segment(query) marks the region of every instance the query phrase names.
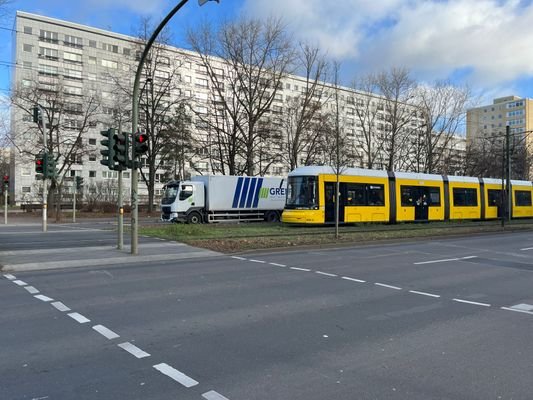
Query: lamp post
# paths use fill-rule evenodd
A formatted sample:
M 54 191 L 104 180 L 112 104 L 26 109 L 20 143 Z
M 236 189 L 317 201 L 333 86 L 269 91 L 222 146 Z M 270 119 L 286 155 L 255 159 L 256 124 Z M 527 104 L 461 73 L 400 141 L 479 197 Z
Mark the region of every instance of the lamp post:
M 157 27 L 149 39 L 144 49 L 136 72 L 133 89 L 132 120 L 132 132 L 134 136 L 137 132 L 138 128 L 139 98 L 139 93 L 140 79 L 145 60 L 155 40 L 163 28 L 169 21 L 189 0 L 181 0 L 170 12 Z M 132 168 L 131 181 L 131 204 L 132 208 L 131 217 L 131 254 L 138 255 L 138 170 L 135 166 L 136 156 L 132 150 L 133 162 L 134 168 Z M 198 0 L 198 4 L 201 6 L 207 2 L 213 0 Z M 220 0 L 214 0 L 218 3 Z

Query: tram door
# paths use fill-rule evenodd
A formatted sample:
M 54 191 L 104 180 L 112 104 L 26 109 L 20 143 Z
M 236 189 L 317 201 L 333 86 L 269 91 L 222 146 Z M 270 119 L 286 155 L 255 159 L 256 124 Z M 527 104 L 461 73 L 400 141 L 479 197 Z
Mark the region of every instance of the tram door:
M 324 182 L 325 188 L 325 223 L 331 222 L 331 223 L 335 222 L 335 194 L 336 182 Z M 341 183 L 340 184 L 339 209 L 339 222 L 344 222 L 345 193 L 346 189 L 345 184 Z

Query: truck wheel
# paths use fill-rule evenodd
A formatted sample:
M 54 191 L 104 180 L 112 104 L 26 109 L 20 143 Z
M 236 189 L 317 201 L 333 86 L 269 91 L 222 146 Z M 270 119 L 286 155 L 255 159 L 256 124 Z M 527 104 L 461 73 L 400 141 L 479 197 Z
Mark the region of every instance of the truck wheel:
M 268 211 L 265 213 L 264 220 L 267 222 L 279 222 L 279 216 L 278 212 L 274 211 Z
M 187 217 L 187 222 L 190 224 L 199 224 L 203 222 L 201 214 L 197 212 L 191 212 Z

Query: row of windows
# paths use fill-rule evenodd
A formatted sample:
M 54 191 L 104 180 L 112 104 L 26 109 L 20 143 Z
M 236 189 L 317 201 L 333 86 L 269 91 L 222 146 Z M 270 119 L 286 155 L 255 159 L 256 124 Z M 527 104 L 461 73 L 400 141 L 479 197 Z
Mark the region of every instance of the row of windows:
M 358 184 L 346 183 L 346 197 L 345 206 L 385 206 L 384 197 L 384 186 L 380 184 Z

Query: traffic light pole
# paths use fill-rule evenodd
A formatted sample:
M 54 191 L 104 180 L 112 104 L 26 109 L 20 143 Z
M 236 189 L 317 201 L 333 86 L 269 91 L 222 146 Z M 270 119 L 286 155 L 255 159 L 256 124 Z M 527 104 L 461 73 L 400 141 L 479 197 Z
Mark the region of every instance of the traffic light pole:
M 76 221 L 76 206 L 77 188 L 77 183 L 75 179 L 74 181 L 74 188 L 73 205 L 73 223 L 77 222 Z
M 8 223 L 8 216 L 7 218 L 8 212 L 8 188 L 9 188 L 8 184 L 4 184 L 4 189 L 3 193 L 4 197 L 4 224 L 7 225 Z
M 511 221 L 512 209 L 512 200 L 511 181 L 510 183 L 511 175 L 511 168 L 510 145 L 510 127 L 508 124 L 506 127 L 506 146 L 507 168 L 506 178 L 507 180 L 507 213 L 506 217 L 509 222 Z
M 117 244 L 117 249 L 122 250 L 123 248 L 123 211 L 124 213 L 123 204 L 123 175 L 122 170 L 118 170 L 118 196 L 117 203 L 118 201 L 117 228 L 118 233 Z M 122 128 L 120 123 L 119 125 L 118 132 L 119 136 L 122 135 Z
M 47 232 L 47 181 L 43 177 L 43 190 L 42 213 L 42 228 L 43 232 Z M 41 106 L 38 106 L 40 110 L 41 116 L 42 116 L 41 121 L 43 132 L 43 144 L 45 157 L 48 152 L 47 145 L 47 138 L 46 125 L 44 111 Z

